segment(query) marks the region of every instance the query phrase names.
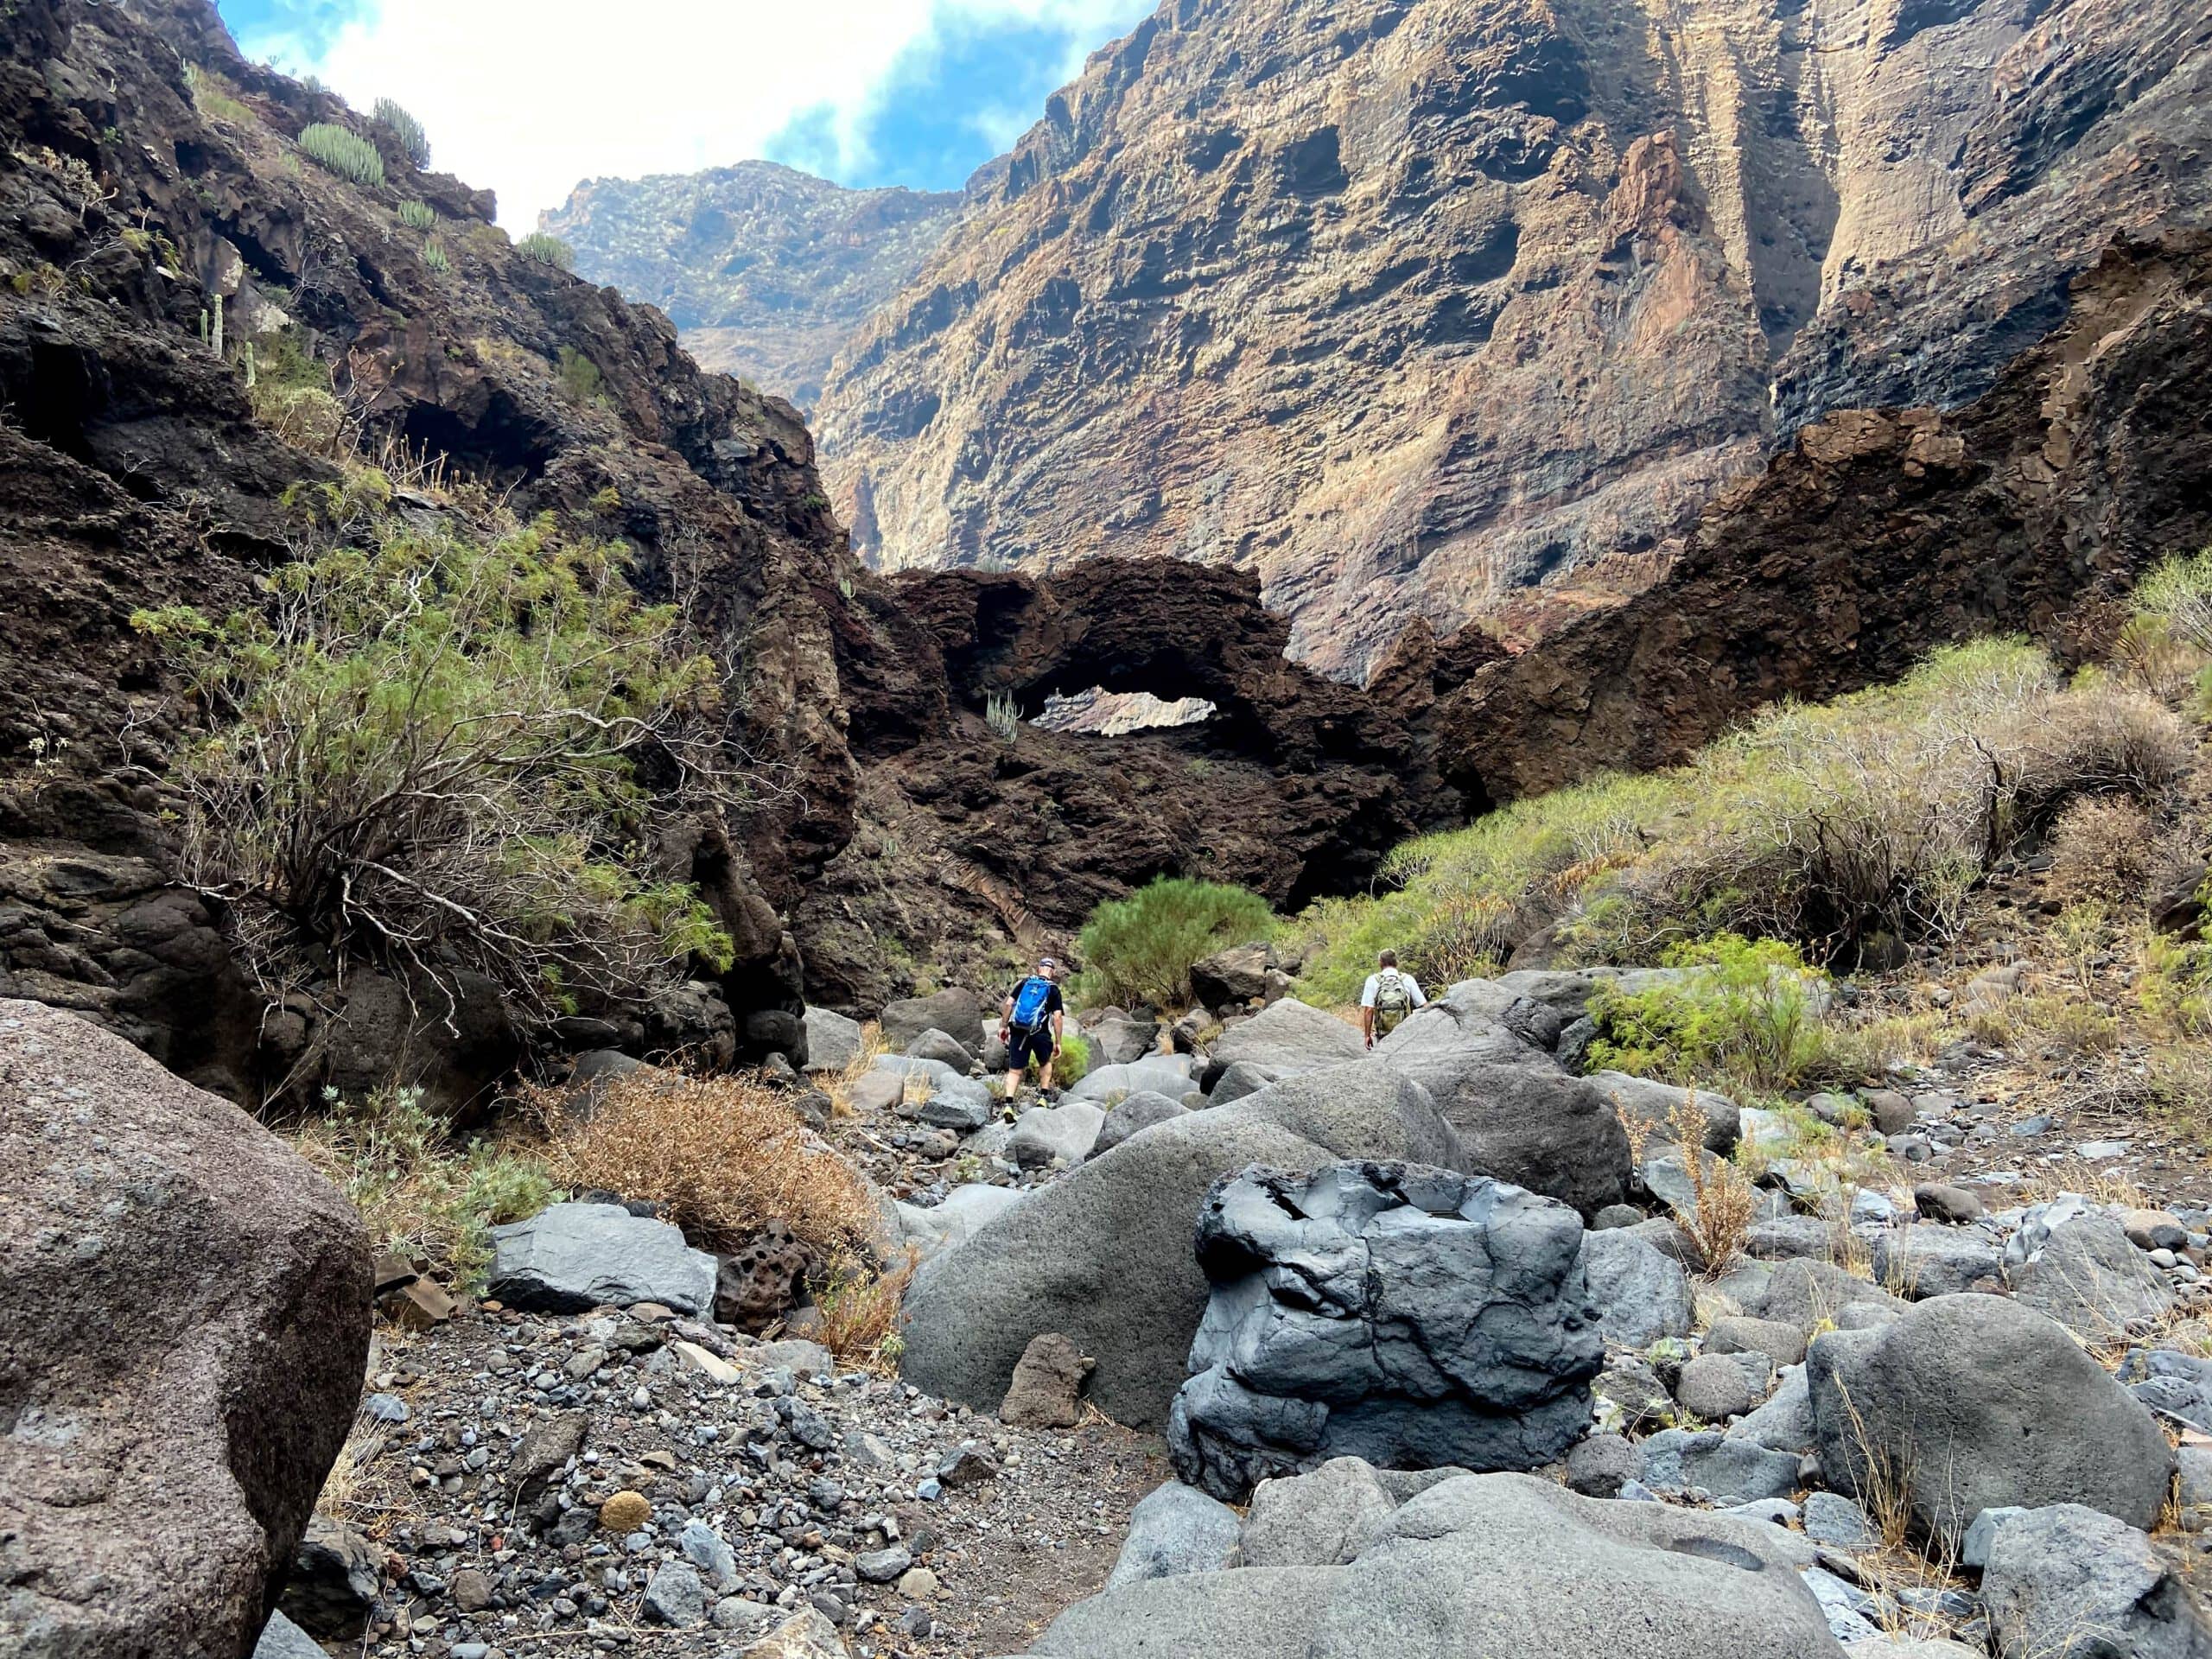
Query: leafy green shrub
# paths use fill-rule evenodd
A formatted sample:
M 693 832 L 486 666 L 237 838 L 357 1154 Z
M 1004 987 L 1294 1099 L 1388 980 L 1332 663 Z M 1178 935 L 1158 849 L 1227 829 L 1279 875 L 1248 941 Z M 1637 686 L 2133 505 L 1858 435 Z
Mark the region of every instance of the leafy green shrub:
M 449 271 L 451 265 L 450 258 L 442 243 L 434 237 L 425 241 L 422 254 L 424 264 L 432 270 L 442 274 Z
M 397 211 L 399 220 L 409 227 L 426 231 L 434 228 L 438 222 L 435 212 L 426 203 L 417 200 L 408 200 L 401 203 Z
M 1057 1087 L 1068 1087 L 1078 1082 L 1091 1070 L 1091 1054 L 1087 1039 L 1070 1024 L 1062 1039 L 1059 1052 L 1054 1062 L 1054 1083 Z
M 515 244 L 516 248 L 531 259 L 567 271 L 574 270 L 575 254 L 569 245 L 549 232 L 538 232 L 527 236 Z
M 372 120 L 390 132 L 417 171 L 428 170 L 431 161 L 431 147 L 421 123 L 397 102 L 388 98 L 378 98 L 372 107 Z
M 1704 942 L 1679 944 L 1666 953 L 1665 966 L 1688 970 L 1680 976 L 1630 991 L 1614 984 L 1601 987 L 1588 1006 L 1599 1032 L 1589 1050 L 1590 1067 L 1662 1077 L 1688 1084 L 1721 1079 L 1764 1090 L 1796 1086 L 1825 1070 L 1832 1057 L 1821 1020 L 1829 995 L 1826 976 L 1807 966 L 1792 945 L 1771 938 L 1751 941 L 1725 932 Z
M 1192 996 L 1189 969 L 1198 960 L 1226 946 L 1271 936 L 1278 923 L 1266 900 L 1243 888 L 1192 879 L 1162 876 L 1127 899 L 1107 902 L 1096 909 L 1078 936 L 1078 952 L 1086 967 L 1074 986 L 1075 1000 L 1085 1007 L 1143 1002 L 1166 1007 L 1187 1004 Z
M 571 346 L 563 346 L 558 350 L 556 378 L 564 396 L 577 404 L 589 404 L 601 402 L 603 392 L 603 379 L 601 371 L 590 359 Z
M 343 462 L 354 454 L 354 430 L 344 407 L 333 392 L 329 367 L 309 353 L 296 331 L 289 329 L 263 336 L 255 343 L 257 371 L 247 397 L 256 421 L 290 446 L 327 460 Z
M 463 1293 L 478 1288 L 493 1257 L 488 1228 L 527 1218 L 563 1197 L 535 1158 L 484 1140 L 466 1147 L 454 1139 L 447 1124 L 423 1106 L 418 1088 L 379 1090 L 364 1101 L 348 1102 L 327 1090 L 324 1111 L 292 1128 L 290 1136 L 303 1156 L 344 1192 L 361 1216 L 373 1250 L 427 1260 L 431 1270 Z
M 579 997 L 632 1002 L 683 973 L 694 955 L 726 967 L 732 947 L 693 887 L 658 877 L 646 861 L 667 810 L 636 779 L 641 755 L 687 794 L 686 809 L 738 804 L 741 792 L 712 732 L 721 680 L 711 661 L 687 652 L 676 610 L 642 605 L 626 579 L 620 547 L 562 540 L 550 516 L 478 541 L 386 525 L 372 548 L 344 547 L 277 569 L 264 580 L 266 604 L 216 625 L 187 606 L 133 617 L 184 670 L 207 734 L 175 756 L 183 879 L 229 899 L 241 953 L 265 986 L 362 957 L 437 987 L 463 969 L 490 976 L 525 1017 L 570 1012 Z
M 1397 847 L 1385 861 L 1382 878 L 1398 889 L 1369 899 L 1320 901 L 1300 919 L 1308 953 L 1300 988 L 1307 1000 L 1325 1006 L 1353 1002 L 1380 950 L 1389 949 L 1423 984 L 1442 985 L 1494 972 L 1517 942 L 1567 906 L 1572 898 L 1643 855 L 1650 826 L 1679 804 L 1683 785 L 1675 774 L 1641 777 L 1603 776 L 1587 783 L 1510 804 L 1464 830 L 1421 837 Z
M 372 143 L 345 128 L 325 123 L 311 124 L 301 132 L 298 141 L 302 151 L 330 172 L 364 186 L 381 186 L 386 181 L 384 159 Z

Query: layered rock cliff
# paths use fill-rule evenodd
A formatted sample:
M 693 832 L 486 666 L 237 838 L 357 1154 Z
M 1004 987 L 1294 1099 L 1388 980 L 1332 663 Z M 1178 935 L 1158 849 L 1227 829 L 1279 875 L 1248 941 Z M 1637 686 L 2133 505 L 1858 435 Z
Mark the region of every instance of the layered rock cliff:
M 920 193 L 900 188 L 849 189 L 773 162 L 750 162 L 695 175 L 588 180 L 540 224 L 575 248 L 579 272 L 665 311 L 702 367 L 738 375 L 806 409 L 817 400 L 836 349 L 883 303 L 906 285 L 942 238 L 963 204 L 962 193 Z
M 1173 0 L 1052 99 L 995 188 L 841 355 L 817 410 L 827 476 L 857 546 L 883 565 L 1046 569 L 1102 552 L 1165 554 L 1257 571 L 1300 657 L 1341 672 L 1367 671 L 1414 618 L 1448 632 L 1508 588 L 1554 578 L 1611 553 L 1669 554 L 1713 495 L 1807 421 L 1857 404 L 1961 404 L 2063 318 L 2069 283 L 2115 237 L 2202 220 L 2212 124 L 2212 21 L 2196 0 Z

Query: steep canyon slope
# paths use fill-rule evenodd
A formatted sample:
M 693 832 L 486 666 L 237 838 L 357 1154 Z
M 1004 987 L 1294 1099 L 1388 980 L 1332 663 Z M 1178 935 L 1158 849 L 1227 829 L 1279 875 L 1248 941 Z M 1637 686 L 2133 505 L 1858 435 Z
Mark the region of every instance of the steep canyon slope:
M 2212 16 L 2193 0 L 1173 0 L 1052 99 L 994 188 L 839 358 L 817 410 L 825 473 L 857 547 L 882 565 L 1050 569 L 1098 553 L 1160 554 L 1256 570 L 1300 656 L 1337 672 L 1369 671 L 1414 618 L 1448 633 L 1497 594 L 1624 552 L 1669 554 L 1713 495 L 1807 421 L 1855 404 L 1961 404 L 2064 316 L 2069 283 L 2114 237 L 2204 222 L 2212 134 Z

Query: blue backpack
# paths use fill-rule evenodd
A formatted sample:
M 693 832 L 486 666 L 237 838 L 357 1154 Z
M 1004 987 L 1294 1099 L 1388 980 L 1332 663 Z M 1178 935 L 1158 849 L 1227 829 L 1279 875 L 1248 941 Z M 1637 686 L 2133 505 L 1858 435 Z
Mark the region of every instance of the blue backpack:
M 1041 976 L 1030 976 L 1016 988 L 1011 1026 L 1023 1031 L 1033 1030 L 1043 1021 L 1049 998 L 1055 988 L 1053 982 Z

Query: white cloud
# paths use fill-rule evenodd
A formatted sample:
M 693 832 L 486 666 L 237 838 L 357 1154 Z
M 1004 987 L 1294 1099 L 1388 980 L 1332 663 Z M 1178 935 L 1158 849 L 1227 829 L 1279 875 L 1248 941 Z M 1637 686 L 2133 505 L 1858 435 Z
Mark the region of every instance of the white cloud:
M 946 30 L 1041 24 L 1097 46 L 1129 22 L 1130 0 L 817 0 L 794 7 L 782 0 L 631 0 L 614 5 L 582 0 L 372 0 L 319 54 L 276 32 L 243 41 L 250 54 L 276 54 L 287 67 L 315 73 L 361 110 L 386 95 L 409 107 L 431 134 L 437 167 L 499 192 L 502 223 L 525 229 L 585 177 L 693 171 L 760 155 L 766 142 L 801 114 L 821 122 L 844 170 L 867 163 L 868 124 L 901 67 L 935 50 Z

